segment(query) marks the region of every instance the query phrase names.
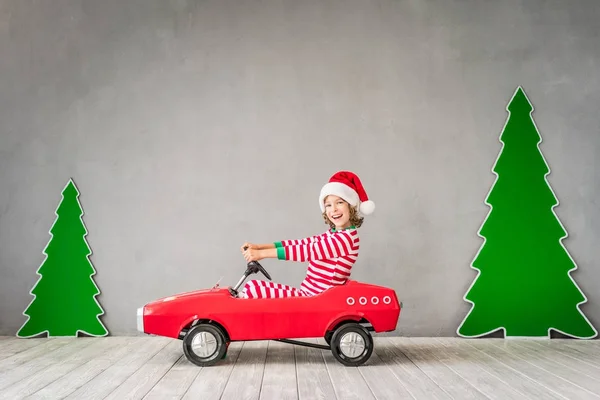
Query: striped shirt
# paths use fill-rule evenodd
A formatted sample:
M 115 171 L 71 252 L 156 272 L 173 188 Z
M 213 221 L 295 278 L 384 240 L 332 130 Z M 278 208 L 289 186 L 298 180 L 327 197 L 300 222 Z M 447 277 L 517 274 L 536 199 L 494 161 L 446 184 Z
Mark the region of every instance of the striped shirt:
M 352 227 L 341 231 L 329 230 L 321 234 L 297 240 L 285 240 L 274 243 L 277 250 L 278 259 L 283 260 L 305 262 L 309 263 L 306 276 L 301 285 L 301 290 L 310 295 L 316 295 L 335 285 L 342 285 L 349 279 L 352 267 L 358 257 L 359 247 L 359 236 L 356 228 Z

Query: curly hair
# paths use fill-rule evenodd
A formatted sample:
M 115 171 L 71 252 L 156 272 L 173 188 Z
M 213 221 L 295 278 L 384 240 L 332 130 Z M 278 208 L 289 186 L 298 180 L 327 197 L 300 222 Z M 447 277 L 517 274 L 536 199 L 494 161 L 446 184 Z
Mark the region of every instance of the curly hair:
M 358 228 L 363 224 L 364 218 L 359 216 L 356 207 L 354 207 L 348 204 L 349 206 L 350 216 L 349 220 L 350 224 Z M 322 214 L 325 224 L 330 226 L 333 230 L 335 228 L 335 224 L 332 223 L 327 216 L 326 212 L 323 212 Z

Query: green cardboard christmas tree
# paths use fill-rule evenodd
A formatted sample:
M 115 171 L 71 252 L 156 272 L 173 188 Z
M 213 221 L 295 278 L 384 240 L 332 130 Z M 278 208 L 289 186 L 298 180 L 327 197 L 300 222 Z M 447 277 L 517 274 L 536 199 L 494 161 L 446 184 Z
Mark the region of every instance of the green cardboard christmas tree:
M 18 337 L 32 337 L 45 333 L 50 337 L 77 336 L 80 332 L 92 336 L 104 336 L 109 334 L 98 317 L 104 313 L 95 297 L 100 293 L 92 278 L 95 271 L 88 257 L 92 253 L 85 239 L 87 231 L 82 220 L 83 211 L 78 200 L 79 193 L 72 180 L 69 180 L 62 193 L 63 198 L 56 212 L 57 217 L 50 231 L 51 238 L 44 251 L 46 257 L 37 272 L 40 277 L 31 292 L 34 298 L 23 313 L 28 318 L 17 334 Z
M 491 209 L 479 232 L 484 241 L 471 266 L 479 272 L 464 297 L 465 301 L 472 303 L 472 307 L 457 330 L 458 335 L 465 337 L 480 337 L 502 329 L 506 337 L 550 337 L 552 330 L 576 338 L 594 338 L 598 333 L 578 307 L 587 300 L 570 274 L 578 268 L 561 242 L 568 235 L 552 209 L 559 204 L 545 177 L 550 171 L 539 148 L 541 138 L 531 116 L 533 108 L 521 87 L 518 87 L 507 108 L 509 116 L 500 138 L 503 145 L 492 171 L 498 176 L 486 200 Z

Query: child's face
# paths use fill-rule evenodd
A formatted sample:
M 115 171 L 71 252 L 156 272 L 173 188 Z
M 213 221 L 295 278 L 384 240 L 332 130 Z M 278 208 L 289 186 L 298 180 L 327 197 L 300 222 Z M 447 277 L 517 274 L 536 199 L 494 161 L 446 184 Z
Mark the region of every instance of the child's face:
M 342 229 L 346 228 L 350 226 L 350 215 L 349 204 L 341 198 L 333 195 L 328 195 L 324 201 L 325 211 L 328 218 L 336 227 L 336 229 Z

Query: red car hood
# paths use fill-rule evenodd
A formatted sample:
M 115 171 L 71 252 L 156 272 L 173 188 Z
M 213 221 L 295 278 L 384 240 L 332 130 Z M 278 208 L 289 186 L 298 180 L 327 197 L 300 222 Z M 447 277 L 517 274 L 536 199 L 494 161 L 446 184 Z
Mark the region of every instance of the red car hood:
M 195 298 L 206 296 L 221 295 L 224 291 L 228 290 L 224 288 L 214 288 L 212 289 L 203 289 L 192 291 L 179 293 L 174 295 L 163 297 L 149 303 L 146 305 L 149 306 L 156 305 L 162 303 L 176 302 L 193 300 Z

